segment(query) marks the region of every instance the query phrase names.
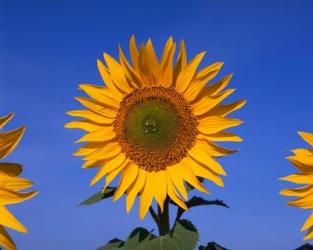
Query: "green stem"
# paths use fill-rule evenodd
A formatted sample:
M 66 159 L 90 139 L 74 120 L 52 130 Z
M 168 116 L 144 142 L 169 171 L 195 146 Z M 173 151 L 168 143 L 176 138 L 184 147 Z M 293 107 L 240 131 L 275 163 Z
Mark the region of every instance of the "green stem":
M 159 229 L 159 224 L 160 224 L 158 215 L 157 215 L 152 206 L 150 206 L 149 209 L 149 211 L 153 219 L 157 225 Z
M 159 222 L 160 222 L 158 226 L 160 236 L 162 236 L 168 234 L 170 230 L 169 212 L 169 202 L 167 198 L 164 204 L 164 209 L 162 214 L 160 207 L 158 207 L 158 212 Z

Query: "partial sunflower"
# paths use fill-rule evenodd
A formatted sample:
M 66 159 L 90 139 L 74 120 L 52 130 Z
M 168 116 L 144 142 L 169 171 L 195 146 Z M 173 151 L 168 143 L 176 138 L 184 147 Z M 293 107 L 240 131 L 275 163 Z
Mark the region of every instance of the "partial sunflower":
M 158 59 L 150 39 L 138 49 L 133 35 L 129 44 L 131 64 L 126 58 L 121 48 L 119 48 L 119 62 L 104 52 L 104 58 L 106 65 L 101 61 L 97 61 L 98 69 L 106 86 L 97 86 L 89 84 L 81 84 L 79 88 L 91 98 L 81 97 L 75 98 L 88 109 L 71 111 L 67 114 L 83 119 L 67 123 L 65 127 L 82 129 L 88 132 L 77 142 L 87 142 L 73 155 L 82 156 L 85 161 L 83 168 L 99 167 L 98 171 L 92 180 L 91 185 L 106 176 L 104 189 L 121 173 L 120 180 L 113 199 L 115 201 L 126 192 L 126 208 L 128 212 L 131 208 L 137 195 L 141 196 L 139 212 L 141 220 L 145 216 L 153 200 L 156 200 L 162 211 L 165 199 L 168 197 L 180 207 L 187 209 L 183 199 L 188 200 L 185 182 L 202 192 L 209 193 L 197 177 L 205 178 L 212 181 L 218 185 L 223 186 L 220 175 L 227 175 L 222 167 L 214 158 L 227 155 L 235 151 L 219 147 L 215 142 L 222 141 L 240 142 L 241 138 L 234 134 L 223 130 L 242 124 L 240 120 L 225 117 L 230 113 L 240 108 L 245 104 L 245 100 L 241 100 L 225 105 L 220 104 L 223 100 L 233 93 L 234 89 L 224 90 L 230 81 L 232 75 L 227 76 L 209 86 L 205 86 L 219 71 L 224 63 L 217 62 L 198 71 L 198 67 L 206 52 L 200 53 L 188 62 L 184 42 L 180 42 L 180 47 L 176 63 L 174 63 L 174 57 L 176 46 L 171 36 L 166 43 L 162 56 Z
M 292 201 L 287 202 L 288 205 L 297 207 L 305 209 L 313 209 L 313 134 L 305 132 L 299 132 L 298 131 L 299 135 L 312 147 L 307 149 L 301 148 L 293 150 L 294 155 L 287 158 L 297 169 L 299 173 L 294 174 L 281 178 L 281 180 L 288 181 L 297 184 L 304 185 L 303 187 L 289 188 L 283 190 L 279 193 L 285 196 L 294 196 L 299 198 Z M 300 231 L 308 230 L 303 240 L 313 239 L 313 212 L 306 221 Z
M 27 192 L 19 192 L 32 186 L 33 184 L 32 182 L 26 179 L 18 177 L 22 172 L 22 166 L 18 164 L 14 163 L 1 162 L 0 165 L 0 248 L 3 247 L 9 250 L 15 250 L 16 246 L 15 244 L 5 229 L 5 227 L 10 228 L 23 233 L 27 233 L 27 229 L 7 210 L 6 205 L 14 204 L 22 202 L 32 197 L 37 194 L 37 191 Z M 0 159 L 4 158 L 8 155 L 14 150 L 24 133 L 26 127 L 22 127 L 17 129 L 6 132 L 0 133 Z M 10 120 L 11 120 L 14 114 L 11 114 L 0 118 L 0 129 Z

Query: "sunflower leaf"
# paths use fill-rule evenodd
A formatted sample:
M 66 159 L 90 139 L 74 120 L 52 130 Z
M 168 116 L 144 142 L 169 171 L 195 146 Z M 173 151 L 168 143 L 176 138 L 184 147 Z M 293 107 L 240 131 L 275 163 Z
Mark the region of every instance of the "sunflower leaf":
M 166 235 L 157 237 L 150 232 L 146 229 L 139 227 L 132 231 L 125 242 L 118 239 L 114 239 L 107 244 L 97 249 L 98 250 L 157 250 L 167 250 L 171 249 L 176 250 L 193 250 L 196 246 L 199 239 L 199 234 L 196 228 L 190 221 L 186 220 L 181 220 L 176 222 L 174 227 L 170 233 Z
M 221 200 L 215 199 L 217 200 L 207 200 L 197 196 L 193 196 L 191 199 L 186 202 L 187 207 L 190 208 L 198 206 L 209 205 L 214 205 L 221 206 L 229 208 L 230 207 Z M 176 221 L 180 219 L 182 215 L 182 214 L 186 211 L 179 207 L 178 208 L 176 217 Z
M 113 238 L 115 239 L 110 240 L 107 244 L 100 247 L 95 250 L 121 250 L 125 249 L 124 246 L 125 242 L 117 238 Z
M 197 196 L 193 196 L 190 200 L 186 202 L 187 207 L 189 208 L 197 206 L 206 205 L 214 205 L 221 206 L 229 208 L 230 207 L 221 200 L 215 199 L 217 200 L 207 200 Z
M 131 232 L 127 239 L 125 243 L 125 249 L 128 250 L 136 249 L 138 248 L 140 244 L 144 244 L 146 242 L 156 237 L 150 232 L 146 229 L 141 227 L 138 227 Z
M 307 243 L 305 244 L 300 247 L 295 249 L 296 250 L 313 250 L 313 246 L 310 244 Z
M 115 192 L 116 188 L 114 187 L 108 187 L 103 191 L 104 192 L 100 191 L 94 194 L 90 197 L 79 204 L 79 206 L 84 205 L 91 205 L 98 202 L 102 200 L 113 196 Z
M 230 250 L 214 242 L 210 242 L 206 245 L 208 246 L 201 246 L 200 245 L 199 250 Z
M 132 248 L 138 250 L 147 250 L 145 249 L 154 250 L 166 250 L 170 249 L 185 250 L 193 250 L 196 246 L 199 238 L 199 234 L 194 226 L 190 221 L 186 220 L 180 220 L 182 221 L 177 221 L 171 233 L 164 236 L 157 237 L 152 239 L 143 241 L 137 248 Z

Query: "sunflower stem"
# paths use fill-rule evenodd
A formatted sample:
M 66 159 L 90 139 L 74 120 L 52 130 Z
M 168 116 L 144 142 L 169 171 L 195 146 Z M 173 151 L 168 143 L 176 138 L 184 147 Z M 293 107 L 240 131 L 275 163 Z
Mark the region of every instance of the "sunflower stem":
M 163 236 L 169 233 L 170 231 L 169 211 L 169 201 L 167 198 L 165 202 L 164 201 L 164 206 L 163 213 L 160 208 L 159 206 L 158 208 L 158 212 L 159 222 L 160 222 L 158 226 L 160 236 Z
M 154 210 L 152 206 L 150 206 L 149 209 L 149 211 L 153 219 L 154 220 L 158 227 L 159 229 L 160 222 L 160 218 L 159 217 Z

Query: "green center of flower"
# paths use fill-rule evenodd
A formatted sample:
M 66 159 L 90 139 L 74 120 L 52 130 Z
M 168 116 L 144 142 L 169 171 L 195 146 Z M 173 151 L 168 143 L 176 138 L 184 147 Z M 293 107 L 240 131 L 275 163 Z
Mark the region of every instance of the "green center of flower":
M 139 88 L 124 97 L 120 104 L 119 111 L 113 124 L 115 133 L 123 153 L 133 162 L 143 169 L 150 172 L 155 172 L 163 170 L 168 167 L 176 164 L 187 155 L 188 151 L 194 144 L 198 133 L 197 124 L 197 119 L 193 114 L 190 106 L 183 96 L 173 88 L 166 88 L 159 86 Z
M 141 102 L 136 104 L 130 109 L 128 114 L 127 114 L 125 126 L 126 137 L 130 141 L 135 145 L 141 147 L 149 149 L 157 149 L 166 147 L 171 146 L 175 139 L 177 131 L 178 121 L 176 111 L 172 104 L 166 101 L 159 98 L 148 98 Z

